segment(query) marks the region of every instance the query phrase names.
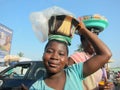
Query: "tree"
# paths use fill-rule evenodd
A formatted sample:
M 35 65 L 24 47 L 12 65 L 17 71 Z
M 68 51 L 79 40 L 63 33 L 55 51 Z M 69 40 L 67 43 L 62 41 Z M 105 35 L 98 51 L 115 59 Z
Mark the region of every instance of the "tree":
M 24 53 L 20 52 L 17 54 L 19 57 L 23 57 L 24 55 Z

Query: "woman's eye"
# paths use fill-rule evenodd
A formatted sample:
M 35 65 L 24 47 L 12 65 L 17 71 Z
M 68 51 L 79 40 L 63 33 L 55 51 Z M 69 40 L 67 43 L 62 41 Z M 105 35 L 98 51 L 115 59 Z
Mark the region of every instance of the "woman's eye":
M 50 50 L 46 50 L 47 53 L 52 53 L 54 51 Z
M 62 53 L 59 53 L 60 56 L 64 56 L 66 54 Z

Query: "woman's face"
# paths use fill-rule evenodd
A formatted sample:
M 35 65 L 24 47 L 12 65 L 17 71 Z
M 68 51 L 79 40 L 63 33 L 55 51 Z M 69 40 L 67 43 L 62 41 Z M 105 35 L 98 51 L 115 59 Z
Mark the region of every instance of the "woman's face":
M 90 54 L 93 54 L 95 52 L 93 47 L 89 40 L 85 39 L 82 41 L 82 45 L 84 49 L 84 51 Z
M 53 41 L 49 43 L 44 52 L 43 57 L 44 63 L 46 68 L 49 74 L 50 73 L 55 73 L 59 72 L 64 69 L 65 66 L 68 60 L 67 61 L 68 57 L 67 54 L 67 50 L 66 46 L 62 43 L 54 41 Z

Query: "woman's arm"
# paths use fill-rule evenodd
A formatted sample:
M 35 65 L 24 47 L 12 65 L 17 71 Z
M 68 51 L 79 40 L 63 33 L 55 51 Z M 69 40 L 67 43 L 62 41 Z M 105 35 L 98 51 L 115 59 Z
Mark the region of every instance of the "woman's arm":
M 81 20 L 80 23 L 78 27 L 78 31 L 79 35 L 84 35 L 87 39 L 88 37 L 88 39 L 92 44 L 96 53 L 96 55 L 91 58 L 84 63 L 83 67 L 83 71 L 84 77 L 85 77 L 93 73 L 103 66 L 104 64 L 108 62 L 108 61 L 112 55 L 111 51 L 109 49 L 104 43 L 104 42 L 101 41 L 96 34 L 94 34 L 88 30 L 85 26 Z

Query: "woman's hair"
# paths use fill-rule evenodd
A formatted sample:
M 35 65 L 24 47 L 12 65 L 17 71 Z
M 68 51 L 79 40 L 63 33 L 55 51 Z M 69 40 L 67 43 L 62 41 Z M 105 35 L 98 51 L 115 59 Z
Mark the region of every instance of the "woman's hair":
M 85 36 L 81 35 L 80 36 L 80 40 L 83 41 L 86 39 Z
M 48 47 L 51 42 L 58 42 L 64 44 L 66 48 L 67 54 L 68 56 L 69 52 L 69 51 L 67 43 L 65 43 L 65 42 L 53 39 L 51 40 L 49 40 L 45 47 L 44 51 L 45 51 L 47 47 Z

